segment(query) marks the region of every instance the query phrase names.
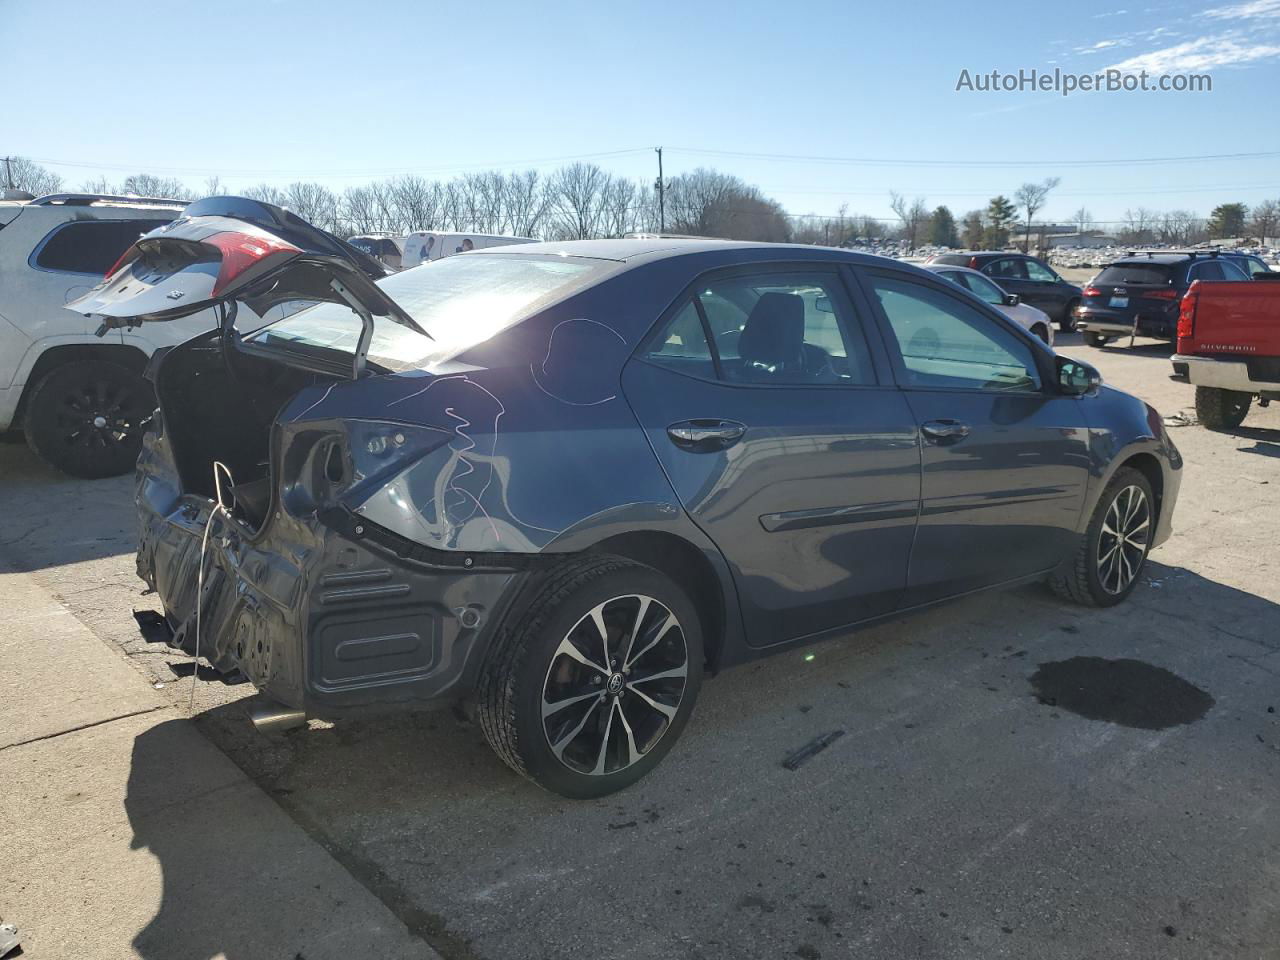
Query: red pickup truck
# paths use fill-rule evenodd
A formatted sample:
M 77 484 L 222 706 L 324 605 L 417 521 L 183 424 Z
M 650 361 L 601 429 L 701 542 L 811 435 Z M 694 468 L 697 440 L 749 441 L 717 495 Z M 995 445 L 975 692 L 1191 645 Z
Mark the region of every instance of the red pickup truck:
M 1242 423 L 1255 397 L 1262 406 L 1280 398 L 1280 273 L 1257 274 L 1253 283 L 1195 281 L 1182 298 L 1177 326 L 1177 352 L 1172 358 L 1174 380 L 1195 385 L 1196 416 L 1205 427 L 1215 430 L 1233 429 Z

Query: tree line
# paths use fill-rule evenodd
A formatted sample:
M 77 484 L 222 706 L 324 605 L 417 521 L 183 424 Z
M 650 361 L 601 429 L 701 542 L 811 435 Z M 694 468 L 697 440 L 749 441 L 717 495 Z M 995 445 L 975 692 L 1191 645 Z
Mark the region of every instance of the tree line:
M 299 181 L 282 186 L 263 183 L 234 192 L 281 206 L 332 232 L 346 236 L 374 233 L 401 235 L 413 230 L 454 231 L 560 239 L 579 239 L 658 231 L 745 240 L 810 243 L 844 246 L 891 240 L 910 250 L 925 245 L 980 249 L 1043 246 L 1044 223 L 1036 221 L 1060 179 L 1023 183 L 1010 197 L 1002 194 L 958 217 L 945 205 L 930 208 L 925 199 L 890 192 L 891 219 L 850 212 L 843 205 L 835 216 L 791 215 L 758 188 L 733 175 L 705 168 L 667 178 L 660 193 L 656 183 L 617 176 L 592 163 L 575 163 L 547 172 L 476 172 L 441 181 L 408 174 L 335 190 L 317 182 Z M 1242 203 L 1221 203 L 1206 219 L 1186 210 L 1129 209 L 1107 232 L 1123 244 L 1162 242 L 1188 244 L 1210 239 L 1275 236 L 1280 230 L 1280 201 L 1265 201 L 1250 208 Z M 217 176 L 209 178 L 197 190 L 181 179 L 140 173 L 116 181 L 100 178 L 81 183 L 82 192 L 190 199 L 230 192 Z M 12 157 L 5 172 L 15 187 L 40 195 L 63 190 L 63 177 L 29 160 Z M 1097 233 L 1101 226 L 1083 206 L 1068 221 L 1081 234 Z

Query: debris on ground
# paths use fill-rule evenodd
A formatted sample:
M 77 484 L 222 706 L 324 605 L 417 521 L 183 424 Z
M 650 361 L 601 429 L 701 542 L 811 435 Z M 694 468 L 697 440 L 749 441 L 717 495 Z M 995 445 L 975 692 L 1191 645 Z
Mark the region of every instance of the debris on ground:
M 796 770 L 814 756 L 824 750 L 838 739 L 845 734 L 845 730 L 839 729 L 817 737 L 804 746 L 787 756 L 782 765 L 789 770 Z
M 1173 414 L 1162 417 L 1163 422 L 1166 427 L 1181 427 L 1197 425 L 1199 421 L 1195 415 L 1186 411 L 1179 411 Z
M 0 924 L 0 960 L 1 960 L 20 948 L 20 938 L 17 927 L 10 923 Z

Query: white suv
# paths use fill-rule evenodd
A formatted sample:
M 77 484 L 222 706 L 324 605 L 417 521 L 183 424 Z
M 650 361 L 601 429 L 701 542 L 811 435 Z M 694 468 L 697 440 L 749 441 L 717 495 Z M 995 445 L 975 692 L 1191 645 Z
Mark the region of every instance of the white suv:
M 32 199 L 0 199 L 0 432 L 21 428 L 34 452 L 57 469 L 78 477 L 95 478 L 131 472 L 155 404 L 150 385 L 141 377 L 148 358 L 157 348 L 177 343 L 212 325 L 206 317 L 194 317 L 179 324 L 155 324 L 97 334 L 97 323 L 64 307 L 90 290 L 140 235 L 179 217 L 185 204 L 181 201 L 83 194 L 61 194 Z

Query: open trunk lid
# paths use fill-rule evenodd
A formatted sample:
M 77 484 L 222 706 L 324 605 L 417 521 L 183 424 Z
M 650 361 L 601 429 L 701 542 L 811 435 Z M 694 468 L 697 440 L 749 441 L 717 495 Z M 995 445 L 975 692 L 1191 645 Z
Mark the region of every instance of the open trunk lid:
M 412 317 L 374 282 L 391 274 L 379 261 L 285 210 L 265 203 L 234 197 L 213 197 L 190 204 L 182 217 L 141 237 L 121 258 L 98 286 L 66 307 L 81 314 L 102 318 L 101 333 L 113 328 L 180 319 L 221 304 L 225 325 L 234 317 L 233 304 L 244 303 L 261 318 L 274 307 L 293 302 L 347 303 L 365 322 L 367 342 L 374 316 L 386 317 L 424 336 L 428 336 Z M 357 374 L 364 361 L 357 350 Z

